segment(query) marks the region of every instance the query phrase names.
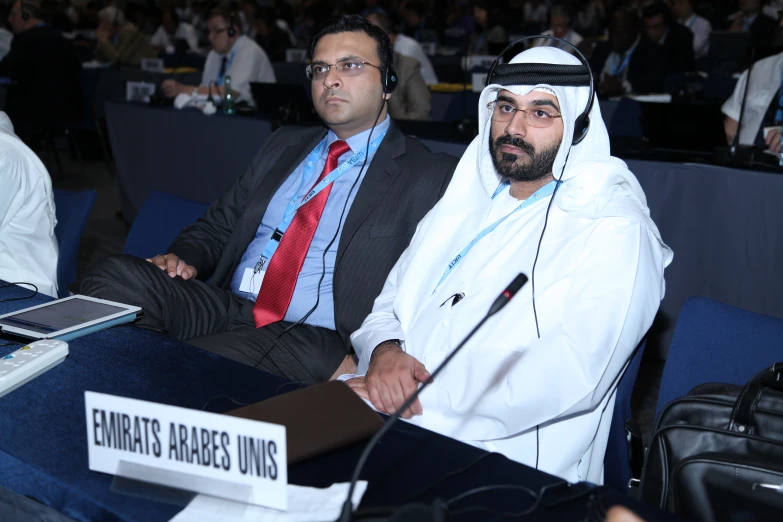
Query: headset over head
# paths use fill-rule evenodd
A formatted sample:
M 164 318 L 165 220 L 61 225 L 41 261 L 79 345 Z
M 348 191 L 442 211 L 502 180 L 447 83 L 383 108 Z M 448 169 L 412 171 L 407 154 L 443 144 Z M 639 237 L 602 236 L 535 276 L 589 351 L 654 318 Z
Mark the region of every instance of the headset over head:
M 576 145 L 582 141 L 588 132 L 590 124 L 589 114 L 592 108 L 595 93 L 594 82 L 592 71 L 586 59 L 576 46 L 566 40 L 551 36 L 539 35 L 523 38 L 515 41 L 505 48 L 492 64 L 486 78 L 485 85 L 495 84 L 503 86 L 518 85 L 531 85 L 546 84 L 554 86 L 579 87 L 586 86 L 590 88 L 590 92 L 587 104 L 584 110 L 575 120 L 572 145 Z M 500 64 L 506 56 L 515 56 L 520 48 L 524 49 L 527 42 L 538 39 L 546 39 L 565 44 L 573 49 L 582 65 L 570 65 L 539 63 Z

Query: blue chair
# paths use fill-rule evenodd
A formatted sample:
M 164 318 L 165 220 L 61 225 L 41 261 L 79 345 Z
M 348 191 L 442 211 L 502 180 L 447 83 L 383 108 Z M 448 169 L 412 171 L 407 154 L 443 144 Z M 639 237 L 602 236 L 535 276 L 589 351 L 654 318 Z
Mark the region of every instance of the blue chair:
M 209 204 L 181 198 L 164 192 L 155 191 L 149 194 L 139 210 L 127 237 L 123 253 L 145 258 L 164 253 L 184 227 L 193 223 L 205 213 Z
M 629 493 L 629 482 L 632 477 L 628 440 L 626 436 L 626 423 L 631 417 L 631 398 L 640 367 L 646 343 L 646 337 L 637 349 L 630 363 L 621 378 L 618 385 L 604 461 L 604 484 L 624 493 Z
M 59 297 L 65 297 L 69 296 L 68 286 L 76 282 L 77 278 L 78 258 L 78 252 L 85 225 L 95 203 L 97 195 L 96 190 L 74 191 L 58 189 L 53 189 L 56 209 L 57 224 L 55 228 L 55 233 L 59 247 L 59 254 L 57 270 Z
M 679 316 L 664 369 L 657 403 L 656 420 L 665 405 L 674 399 L 685 395 L 695 386 L 710 382 L 718 382 L 742 385 L 759 371 L 777 361 L 783 360 L 783 320 L 739 309 L 702 297 L 691 297 L 685 301 Z

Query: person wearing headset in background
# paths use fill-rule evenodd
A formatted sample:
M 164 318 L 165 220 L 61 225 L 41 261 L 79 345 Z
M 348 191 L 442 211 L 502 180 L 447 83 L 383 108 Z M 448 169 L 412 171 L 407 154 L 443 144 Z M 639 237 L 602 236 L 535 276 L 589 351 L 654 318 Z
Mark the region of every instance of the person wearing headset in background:
M 88 271 L 80 292 L 144 307 L 145 314 L 139 325 L 167 333 L 192 344 L 299 382 L 316 383 L 356 369 L 348 338 L 369 313 L 391 267 L 408 244 L 418 221 L 431 209 L 446 188 L 458 159 L 432 153 L 416 140 L 405 136 L 387 115 L 386 101 L 392 97 L 397 77 L 390 65 L 392 47 L 384 32 L 359 16 L 347 16 L 329 21 L 311 41 L 312 64 L 307 67 L 315 108 L 327 127 L 284 126 L 270 137 L 245 173 L 209 209 L 197 223 L 184 229 L 165 254 L 146 260 L 125 256 L 108 257 Z
M 534 47 L 491 71 L 479 103 L 479 135 L 467 149 L 444 196 L 419 225 L 410 245 L 391 272 L 368 318 L 350 338 L 359 359 L 357 374 L 338 377 L 381 412 L 393 413 L 409 398 L 489 310 L 496 298 L 520 271 L 532 279 L 509 304 L 486 323 L 402 416 L 421 426 L 573 481 L 603 481 L 603 461 L 617 381 L 632 353 L 652 323 L 664 291 L 663 273 L 672 256 L 651 219 L 642 188 L 623 162 L 610 156 L 608 134 L 590 86 L 555 86 L 556 73 L 574 78 L 574 73 L 551 72 L 552 65 L 580 66 L 580 59 L 553 47 Z M 513 64 L 542 64 L 550 78 L 525 84 Z M 587 66 L 583 66 L 578 81 L 587 82 Z M 510 47 L 509 55 L 527 42 L 521 40 Z
M 169 97 L 175 97 L 182 93 L 190 94 L 196 92 L 201 95 L 214 95 L 221 98 L 225 95 L 223 82 L 227 75 L 231 78 L 232 91 L 238 96 L 238 101 L 245 101 L 253 105 L 250 82 L 276 83 L 274 71 L 265 51 L 253 40 L 242 34 L 240 20 L 233 12 L 223 7 L 218 7 L 211 12 L 207 21 L 208 38 L 212 47 L 207 56 L 200 86 L 191 86 L 182 84 L 173 79 L 165 80 L 162 84 L 164 94 Z
M 395 51 L 393 57 L 393 66 L 397 74 L 398 79 L 396 93 L 389 101 L 389 113 L 392 118 L 400 120 L 431 120 L 431 93 L 422 75 L 422 65 L 417 59 L 403 55 Z M 395 36 L 393 23 L 389 17 L 377 10 L 366 17 L 368 21 L 381 28 L 389 37 L 393 46 Z
M 98 12 L 99 24 L 96 33 L 97 43 L 94 56 L 97 61 L 126 66 L 138 67 L 142 58 L 157 58 L 157 52 L 150 42 L 147 36 L 140 31 L 134 24 L 126 22 L 124 14 L 121 10 L 114 6 L 107 6 Z

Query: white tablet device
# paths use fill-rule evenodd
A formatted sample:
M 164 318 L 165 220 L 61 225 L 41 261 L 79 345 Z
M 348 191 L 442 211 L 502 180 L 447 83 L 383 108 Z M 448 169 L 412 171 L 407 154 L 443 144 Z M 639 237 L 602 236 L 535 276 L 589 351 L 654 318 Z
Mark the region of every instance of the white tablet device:
M 141 316 L 142 308 L 81 295 L 68 297 L 0 316 L 0 329 L 5 333 L 33 339 L 50 339 L 69 340 L 119 324 L 132 322 Z

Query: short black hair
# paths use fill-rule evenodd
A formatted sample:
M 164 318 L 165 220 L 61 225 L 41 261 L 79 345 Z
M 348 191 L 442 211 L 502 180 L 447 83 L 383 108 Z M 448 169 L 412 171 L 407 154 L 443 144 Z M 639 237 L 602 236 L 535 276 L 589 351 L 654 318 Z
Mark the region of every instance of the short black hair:
M 391 43 L 386 33 L 379 27 L 371 23 L 364 18 L 358 15 L 351 14 L 329 19 L 320 29 L 316 35 L 311 39 L 309 52 L 311 60 L 314 55 L 314 51 L 318 41 L 324 36 L 346 32 L 363 32 L 377 41 L 377 51 L 379 56 L 382 73 L 388 69 L 392 61 L 392 50 Z
M 238 34 L 241 33 L 242 28 L 239 19 L 234 10 L 228 5 L 219 5 L 211 10 L 205 21 L 207 21 L 213 18 L 218 17 L 222 18 L 228 26 L 232 26 L 236 29 Z
M 657 16 L 662 15 L 666 26 L 671 27 L 674 22 L 674 18 L 667 4 L 661 1 L 656 1 L 644 7 L 642 11 L 642 19 L 649 19 Z

